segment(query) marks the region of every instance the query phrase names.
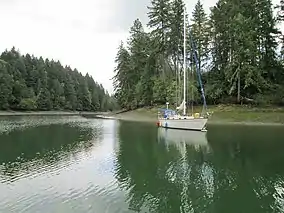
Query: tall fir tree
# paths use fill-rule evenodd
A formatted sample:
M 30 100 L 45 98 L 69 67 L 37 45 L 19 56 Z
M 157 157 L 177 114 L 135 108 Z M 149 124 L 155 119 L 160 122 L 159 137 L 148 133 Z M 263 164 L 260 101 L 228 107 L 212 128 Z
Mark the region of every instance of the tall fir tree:
M 202 4 L 200 0 L 198 0 L 193 11 L 192 15 L 192 19 L 191 30 L 198 56 L 198 62 L 199 70 L 204 67 L 208 60 L 209 52 L 209 22 L 206 14 Z

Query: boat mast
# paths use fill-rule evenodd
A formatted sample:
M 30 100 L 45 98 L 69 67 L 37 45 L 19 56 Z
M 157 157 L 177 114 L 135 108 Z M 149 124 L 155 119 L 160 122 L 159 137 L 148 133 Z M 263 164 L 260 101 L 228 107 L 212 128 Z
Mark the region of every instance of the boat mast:
M 193 110 L 194 112 L 193 107 L 194 97 L 193 86 L 194 78 L 193 69 L 194 71 L 193 64 L 193 60 L 191 60 L 191 115 L 193 115 Z M 192 52 L 191 59 L 193 59 L 193 54 Z
M 184 98 L 183 100 L 184 104 L 183 111 L 183 115 L 186 115 L 186 20 L 185 22 L 186 18 L 186 8 L 184 4 L 184 55 L 183 70 L 184 80 L 183 78 L 184 89 L 183 93 Z

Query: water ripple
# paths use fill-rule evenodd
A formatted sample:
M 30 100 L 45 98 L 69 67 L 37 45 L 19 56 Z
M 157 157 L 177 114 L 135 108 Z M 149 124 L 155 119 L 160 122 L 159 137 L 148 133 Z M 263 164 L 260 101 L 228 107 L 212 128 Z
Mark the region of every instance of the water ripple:
M 274 150 L 270 144 L 261 150 L 259 141 L 255 147 L 247 142 L 243 144 L 225 142 L 220 145 L 217 140 L 209 146 L 175 141 L 157 141 L 157 129 L 151 126 L 148 128 L 146 124 L 117 124 L 118 121 L 89 119 L 75 117 L 69 118 L 48 118 L 35 119 L 19 118 L 8 121 L 0 121 L 0 141 L 0 212 L 25 213 L 75 212 L 90 213 L 97 212 L 101 213 L 152 212 L 220 212 L 284 212 L 284 193 L 283 170 L 280 165 L 283 160 L 283 143 L 273 144 Z M 267 147 L 273 149 L 273 155 L 266 159 Z M 240 209 L 239 202 L 248 204 Z M 280 166 L 272 168 L 278 162 Z
M 7 134 L 12 131 L 17 129 L 19 130 L 23 130 L 27 128 L 38 126 L 56 124 L 65 124 L 76 125 L 80 124 L 82 125 L 86 124 L 87 119 L 79 116 L 62 116 L 64 117 L 58 116 L 52 116 L 48 117 L 48 119 L 44 116 L 16 116 L 18 117 L 8 118 L 1 118 L 0 121 L 0 134 Z
M 7 161 L 0 160 L 0 190 L 5 192 L 6 196 L 0 193 L 0 212 L 39 212 L 93 212 L 94 208 L 101 212 L 109 211 L 116 212 L 125 212 L 125 210 L 115 210 L 115 203 L 112 201 L 120 202 L 124 202 L 122 198 L 118 195 L 118 188 L 117 180 L 113 178 L 115 158 L 113 138 L 115 121 L 108 121 L 88 119 L 73 116 L 69 118 L 33 118 L 29 119 L 25 118 L 18 118 L 12 122 L 8 120 L 0 120 L 0 137 L 5 135 L 4 140 L 11 140 L 8 145 L 17 144 L 14 138 L 19 139 L 26 134 L 31 134 L 30 139 L 34 139 L 34 134 L 48 135 L 47 132 L 55 130 L 57 135 L 53 134 L 50 141 L 46 138 L 46 145 L 42 149 L 39 145 L 41 136 L 37 137 L 38 142 L 29 143 L 37 147 L 29 153 L 27 148 L 25 152 L 20 152 L 16 155 L 14 150 L 8 147 L 7 151 L 12 153 L 15 157 Z M 74 136 L 66 135 L 59 135 L 65 131 L 68 135 L 69 131 Z M 94 200 L 99 200 L 99 202 L 94 203 Z M 29 128 L 29 132 L 25 131 Z M 69 141 L 65 141 L 67 137 Z

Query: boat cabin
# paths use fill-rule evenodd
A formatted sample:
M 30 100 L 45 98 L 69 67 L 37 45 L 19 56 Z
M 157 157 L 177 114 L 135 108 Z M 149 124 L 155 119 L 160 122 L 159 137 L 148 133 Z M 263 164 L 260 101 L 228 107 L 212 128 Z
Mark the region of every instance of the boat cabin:
M 168 109 L 159 109 L 158 116 L 160 118 L 169 119 L 170 117 L 174 117 L 178 115 L 176 111 Z

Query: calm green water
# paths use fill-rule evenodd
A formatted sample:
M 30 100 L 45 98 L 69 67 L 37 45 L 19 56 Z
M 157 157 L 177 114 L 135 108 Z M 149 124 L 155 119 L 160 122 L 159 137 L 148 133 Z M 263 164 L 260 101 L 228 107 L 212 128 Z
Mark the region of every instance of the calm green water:
M 97 213 L 134 212 L 176 213 L 180 212 L 241 213 L 284 212 L 284 127 L 215 126 L 210 126 L 207 133 L 159 130 L 152 124 L 90 119 L 78 117 L 15 117 L 13 118 L 1 118 L 0 123 L 0 212 L 31 213 L 39 212 L 44 213 L 80 213 L 93 212 Z

